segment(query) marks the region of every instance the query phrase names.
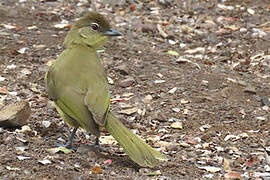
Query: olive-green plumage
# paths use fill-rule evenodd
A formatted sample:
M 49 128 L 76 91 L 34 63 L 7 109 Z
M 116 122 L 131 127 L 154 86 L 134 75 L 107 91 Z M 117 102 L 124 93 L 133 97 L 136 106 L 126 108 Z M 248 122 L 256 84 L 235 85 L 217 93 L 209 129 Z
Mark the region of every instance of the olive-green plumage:
M 166 160 L 166 157 L 148 145 L 141 139 L 128 130 L 110 111 L 109 105 L 110 103 L 110 98 L 106 74 L 102 65 L 97 55 L 96 50 L 106 42 L 109 36 L 116 36 L 121 35 L 118 31 L 110 29 L 109 23 L 105 20 L 103 16 L 97 13 L 89 12 L 75 23 L 65 39 L 64 44 L 66 48 L 61 54 L 50 68 L 45 77 L 49 97 L 53 99 L 57 110 L 66 123 L 76 128 L 82 128 L 98 137 L 100 136 L 100 127 L 104 127 L 119 143 L 132 160 L 141 166 L 153 167 L 159 163 L 159 160 Z

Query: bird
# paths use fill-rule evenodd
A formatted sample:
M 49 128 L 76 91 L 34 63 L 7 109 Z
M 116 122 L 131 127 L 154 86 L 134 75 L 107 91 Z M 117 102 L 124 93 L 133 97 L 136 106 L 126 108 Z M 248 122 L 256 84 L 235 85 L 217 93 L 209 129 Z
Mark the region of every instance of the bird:
M 140 166 L 145 167 L 155 167 L 162 161 L 166 161 L 167 157 L 149 145 L 142 139 L 130 131 L 113 113 L 110 108 L 110 99 L 109 86 L 105 70 L 97 54 L 97 49 L 104 45 L 112 36 L 119 36 L 123 35 L 119 31 L 112 29 L 109 23 L 104 16 L 97 12 L 90 11 L 80 18 L 73 24 L 64 41 L 64 50 L 50 67 L 45 76 L 45 81 L 48 97 L 53 100 L 57 111 L 66 123 L 74 128 L 69 139 L 63 147 L 72 148 L 73 139 L 78 128 L 84 129 L 91 134 L 96 136 L 96 145 L 99 145 L 100 129 L 105 128 L 123 148 L 125 152 L 130 158 L 133 161 Z

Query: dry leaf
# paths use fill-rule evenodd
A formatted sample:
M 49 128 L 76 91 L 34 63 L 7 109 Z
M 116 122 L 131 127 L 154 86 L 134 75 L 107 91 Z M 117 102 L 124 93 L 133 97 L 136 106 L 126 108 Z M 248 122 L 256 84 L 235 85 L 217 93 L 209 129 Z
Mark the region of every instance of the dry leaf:
M 203 169 L 209 172 L 215 173 L 216 172 L 221 171 L 221 168 L 217 167 L 209 166 L 202 166 L 204 167 L 199 167 L 197 168 Z
M 43 159 L 45 160 L 39 160 L 38 162 L 44 165 L 51 164 L 51 161 L 47 159 Z
M 0 88 L 0 94 L 7 94 L 8 92 L 7 87 L 5 86 L 1 87 Z
M 136 107 L 132 108 L 126 109 L 119 111 L 119 113 L 129 115 L 131 115 L 137 112 L 138 111 L 138 107 Z
M 167 92 L 170 94 L 174 94 L 176 92 L 177 88 L 178 87 L 175 87 L 171 89 Z
M 92 169 L 92 174 L 102 174 L 102 169 L 98 166 L 93 166 Z
M 243 179 L 240 173 L 232 171 L 229 172 L 224 175 L 225 180 L 226 179 L 227 180 L 236 180 L 237 179 L 242 180 Z
M 153 99 L 151 95 L 146 95 L 143 99 L 142 101 L 146 104 L 149 104 L 152 100 Z
M 113 138 L 114 137 L 110 135 L 108 136 L 102 136 L 99 138 L 100 144 L 117 144 L 118 142 Z
M 19 170 L 21 169 L 14 167 L 6 166 L 6 169 L 10 171 L 14 171 Z
M 19 160 L 23 160 L 30 159 L 30 157 L 21 156 L 17 156 L 17 157 Z
M 143 174 L 145 175 L 150 176 L 156 176 L 161 175 L 161 171 L 159 170 L 151 172 L 148 173 Z
M 46 149 L 46 151 L 54 154 L 59 152 L 63 152 L 63 153 L 67 154 L 72 152 L 73 151 L 64 147 L 57 147 L 55 148 Z
M 112 160 L 110 159 L 106 160 L 105 159 L 104 164 L 112 165 L 110 164 L 112 164 Z
M 169 55 L 179 56 L 179 53 L 175 51 L 171 51 L 171 50 L 167 52 Z
M 47 61 L 46 64 L 48 66 L 52 66 L 52 64 L 57 60 L 53 59 L 51 59 Z
M 230 172 L 231 171 L 230 164 L 230 160 L 229 160 L 225 158 L 224 157 L 223 164 L 223 165 L 225 172 Z
M 171 124 L 170 127 L 176 129 L 182 129 L 183 128 L 182 123 L 183 122 L 175 122 Z

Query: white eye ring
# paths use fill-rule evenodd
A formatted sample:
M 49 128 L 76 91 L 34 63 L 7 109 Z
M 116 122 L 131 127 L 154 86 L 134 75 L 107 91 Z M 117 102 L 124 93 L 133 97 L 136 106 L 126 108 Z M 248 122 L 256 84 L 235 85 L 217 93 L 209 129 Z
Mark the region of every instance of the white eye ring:
M 91 26 L 92 30 L 96 31 L 97 30 L 99 29 L 99 24 L 95 23 L 92 23 Z

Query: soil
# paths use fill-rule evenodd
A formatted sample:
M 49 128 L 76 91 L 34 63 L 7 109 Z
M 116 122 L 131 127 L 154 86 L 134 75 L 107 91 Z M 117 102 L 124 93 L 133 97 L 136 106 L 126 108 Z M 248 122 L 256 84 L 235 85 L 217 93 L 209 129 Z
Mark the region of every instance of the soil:
M 261 179 L 270 178 L 270 137 L 269 133 L 270 121 L 270 2 L 266 0 L 223 1 L 185 0 L 86 1 L 72 0 L 66 1 L 58 0 L 8 0 L 0 2 L 0 78 L 0 106 L 24 100 L 30 103 L 32 112 L 27 124 L 31 131 L 22 131 L 20 127 L 12 129 L 0 128 L 0 179 L 6 179 L 250 179 Z M 48 149 L 55 147 L 55 143 L 67 140 L 72 129 L 62 121 L 46 94 L 44 79 L 49 63 L 63 51 L 63 40 L 72 23 L 87 10 L 95 10 L 102 13 L 110 20 L 112 27 L 122 32 L 124 37 L 111 39 L 99 53 L 109 77 L 111 86 L 112 109 L 123 123 L 168 157 L 168 161 L 152 169 L 139 167 L 128 158 L 117 144 L 105 141 L 99 150 L 90 148 L 66 154 L 62 153 L 48 153 Z M 75 145 L 80 146 L 94 142 L 94 138 L 81 129 L 75 136 Z M 132 111 L 136 108 L 135 112 L 127 113 L 122 110 Z M 104 132 L 102 136 L 108 137 L 108 133 Z

